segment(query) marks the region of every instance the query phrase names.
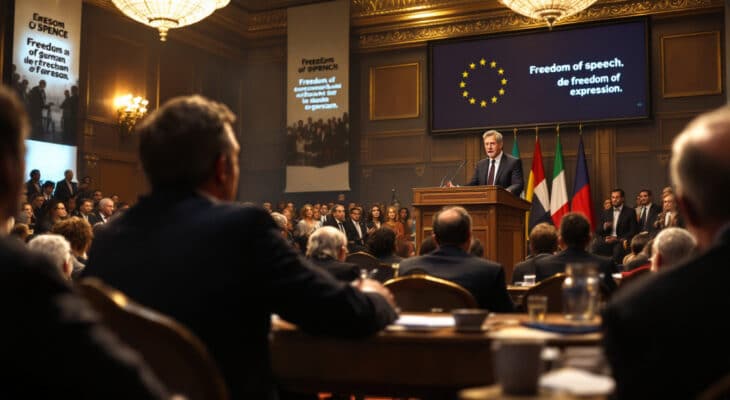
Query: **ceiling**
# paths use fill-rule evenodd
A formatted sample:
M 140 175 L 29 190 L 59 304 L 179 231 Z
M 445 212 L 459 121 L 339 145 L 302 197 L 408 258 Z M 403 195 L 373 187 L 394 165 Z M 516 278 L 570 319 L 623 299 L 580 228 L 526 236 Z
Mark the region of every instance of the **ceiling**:
M 234 4 L 243 9 L 250 12 L 258 12 L 276 9 L 282 9 L 294 6 L 298 6 L 322 2 L 331 0 L 231 0 L 231 3 Z

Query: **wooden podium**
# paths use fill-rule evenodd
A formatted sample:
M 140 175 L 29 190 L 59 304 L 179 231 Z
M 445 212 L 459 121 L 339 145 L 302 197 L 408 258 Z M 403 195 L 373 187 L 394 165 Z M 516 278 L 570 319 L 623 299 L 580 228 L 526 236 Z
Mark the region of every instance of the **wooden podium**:
M 484 247 L 484 258 L 498 262 L 504 266 L 507 282 L 511 282 L 512 272 L 515 264 L 525 259 L 527 253 L 525 243 L 525 214 L 530 208 L 530 203 L 497 186 L 470 186 L 450 188 L 413 188 L 413 205 L 416 222 L 416 243 L 419 249 L 424 237 L 432 236 L 433 215 L 444 206 L 457 205 L 464 207 L 472 217 L 472 235 L 481 241 Z

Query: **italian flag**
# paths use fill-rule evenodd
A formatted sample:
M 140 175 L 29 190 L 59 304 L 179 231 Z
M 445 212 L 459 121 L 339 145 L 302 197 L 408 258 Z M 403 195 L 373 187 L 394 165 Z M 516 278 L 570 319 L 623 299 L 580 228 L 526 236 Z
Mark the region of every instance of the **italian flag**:
M 555 226 L 559 227 L 562 216 L 569 212 L 569 206 L 562 151 L 560 140 L 559 132 L 556 141 L 556 149 L 553 173 L 552 187 L 550 203 L 550 207 L 551 217 Z

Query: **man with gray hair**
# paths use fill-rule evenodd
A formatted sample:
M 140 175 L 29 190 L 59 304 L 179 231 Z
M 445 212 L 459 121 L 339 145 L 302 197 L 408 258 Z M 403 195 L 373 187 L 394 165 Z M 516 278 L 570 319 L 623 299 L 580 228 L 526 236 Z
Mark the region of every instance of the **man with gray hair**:
M 685 229 L 674 227 L 670 227 L 661 231 L 655 238 L 653 242 L 653 254 L 651 260 L 651 270 L 655 272 L 661 269 L 678 264 L 693 254 L 697 244 L 695 238 Z
M 727 205 L 727 191 L 730 186 L 730 158 L 726 155 L 730 146 L 730 107 L 727 106 L 700 116 L 691 122 L 674 141 L 670 166 L 671 177 L 676 190 L 676 199 L 685 218 L 689 232 L 696 238 L 699 254 L 620 291 L 602 314 L 606 355 L 611 365 L 616 384 L 617 398 L 697 398 L 704 390 L 730 373 L 730 328 L 724 318 L 730 306 L 730 295 L 727 288 L 730 277 L 730 209 Z
M 329 226 L 325 226 L 314 231 L 309 237 L 306 255 L 313 264 L 325 270 L 339 280 L 347 282 L 351 282 L 359 277 L 359 269 L 357 265 L 344 262 L 347 255 L 347 239 L 344 233 L 333 227 Z
M 482 135 L 485 152 L 487 157 L 478 162 L 471 180 L 467 185 L 469 186 L 484 185 L 493 185 L 500 186 L 512 193 L 519 196 L 524 187 L 524 180 L 521 160 L 503 152 L 503 138 L 501 133 L 495 130 L 488 130 Z
M 28 242 L 28 248 L 36 253 L 43 254 L 49 258 L 53 265 L 57 267 L 59 271 L 65 279 L 71 279 L 71 274 L 73 270 L 71 256 L 71 250 L 69 242 L 62 236 L 57 234 L 44 234 L 35 237 Z

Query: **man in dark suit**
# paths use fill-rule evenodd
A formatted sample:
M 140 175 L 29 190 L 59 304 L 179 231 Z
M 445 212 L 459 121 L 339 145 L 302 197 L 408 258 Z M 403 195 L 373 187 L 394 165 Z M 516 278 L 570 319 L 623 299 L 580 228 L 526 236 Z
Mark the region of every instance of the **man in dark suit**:
M 494 185 L 499 186 L 514 194 L 519 196 L 523 189 L 524 183 L 522 161 L 503 152 L 503 137 L 497 130 L 489 130 L 482 135 L 485 150 L 487 157 L 478 162 L 473 177 L 467 186 L 484 185 Z
M 0 387 L 0 398 L 10 398 L 139 399 L 168 399 L 169 395 L 139 357 L 102 326 L 95 314 L 62 277 L 59 270 L 47 258 L 31 253 L 20 243 L 0 234 L 0 310 L 4 325 L 0 332 L 0 359 L 13 367 L 5 369 Z M 20 173 L 24 168 L 24 141 L 28 128 L 26 112 L 14 93 L 0 86 L 0 221 L 4 222 L 18 211 L 18 199 L 23 183 Z M 79 376 L 85 376 L 84 383 L 78 383 Z
M 727 206 L 727 189 L 730 185 L 730 159 L 726 154 L 730 144 L 730 108 L 724 107 L 700 116 L 691 122 L 674 141 L 670 166 L 671 177 L 676 189 L 676 197 L 691 233 L 696 238 L 700 254 L 693 258 L 662 270 L 635 284 L 620 290 L 602 314 L 606 355 L 616 382 L 616 395 L 620 398 L 697 398 L 701 392 L 730 373 L 730 328 L 725 319 L 730 306 L 730 296 L 727 289 L 730 278 L 730 210 Z
M 326 220 L 323 224 L 323 226 L 331 226 L 339 230 L 347 236 L 346 224 L 346 216 L 345 209 L 344 205 L 340 204 L 335 204 L 332 208 L 331 214 L 327 216 Z
M 541 281 L 557 273 L 565 272 L 566 265 L 572 263 L 592 263 L 598 267 L 598 271 L 603 277 L 601 281 L 603 295 L 609 295 L 617 288 L 612 276 L 616 269 L 616 265 L 610 258 L 602 257 L 589 253 L 586 249 L 591 239 L 590 223 L 582 213 L 568 213 L 561 219 L 560 232 L 558 238 L 560 245 L 563 250 L 554 255 L 546 257 L 536 261 L 536 281 Z
M 174 98 L 145 119 L 137 128 L 142 166 L 153 191 L 119 217 L 111 220 L 94 239 L 85 273 L 100 278 L 142 304 L 168 314 L 188 327 L 205 343 L 221 369 L 233 399 L 267 399 L 276 398 L 269 360 L 268 336 L 273 312 L 311 333 L 353 337 L 374 334 L 395 319 L 390 292 L 377 282 L 370 280 L 359 281 L 357 285 L 344 284 L 300 257 L 282 238 L 279 229 L 269 213 L 261 208 L 230 203 L 236 196 L 239 177 L 239 145 L 231 127 L 235 117 L 226 106 L 198 96 Z
M 658 216 L 663 211 L 661 207 L 653 203 L 651 190 L 647 189 L 642 189 L 639 193 L 637 207 L 635 211 L 637 216 L 638 224 L 638 232 L 647 232 L 653 236 L 658 232 L 654 224 Z
M 516 264 L 513 271 L 512 278 L 513 284 L 517 282 L 524 282 L 524 275 L 536 275 L 536 262 L 544 258 L 552 255 L 557 250 L 558 242 L 558 235 L 554 225 L 547 223 L 540 223 L 534 226 L 529 237 L 529 244 L 531 256 L 524 261 Z
M 37 169 L 33 169 L 30 173 L 30 179 L 26 183 L 26 192 L 25 190 L 27 201 L 31 202 L 33 198 L 36 194 L 41 194 L 42 192 L 41 185 L 40 181 L 41 177 L 40 171 Z
M 362 220 L 362 208 L 356 206 L 350 209 L 350 218 L 345 223 L 345 227 L 348 244 L 348 249 L 351 253 L 366 250 L 365 244 L 368 236 L 366 224 Z
M 501 265 L 471 255 L 467 252 L 471 244 L 471 217 L 463 207 L 454 206 L 443 209 L 436 214 L 433 219 L 433 237 L 439 247 L 430 253 L 425 255 L 408 258 L 401 261 L 399 269 L 401 275 L 406 275 L 413 269 L 423 270 L 428 274 L 457 283 L 469 291 L 475 298 L 480 307 L 496 312 L 512 312 L 514 307 L 506 288 L 504 271 Z
M 69 199 L 78 193 L 77 183 L 73 181 L 74 173 L 70 170 L 66 170 L 64 173 L 64 179 L 57 182 L 55 187 L 54 198 L 57 199 L 67 205 Z
M 623 258 L 628 251 L 628 245 L 635 234 L 639 232 L 637 219 L 635 210 L 625 205 L 625 192 L 618 188 L 611 191 L 611 208 L 602 212 L 600 221 L 597 227 L 597 232 L 598 238 L 594 252 L 601 255 L 607 256 L 611 256 L 617 264 L 621 263 Z

